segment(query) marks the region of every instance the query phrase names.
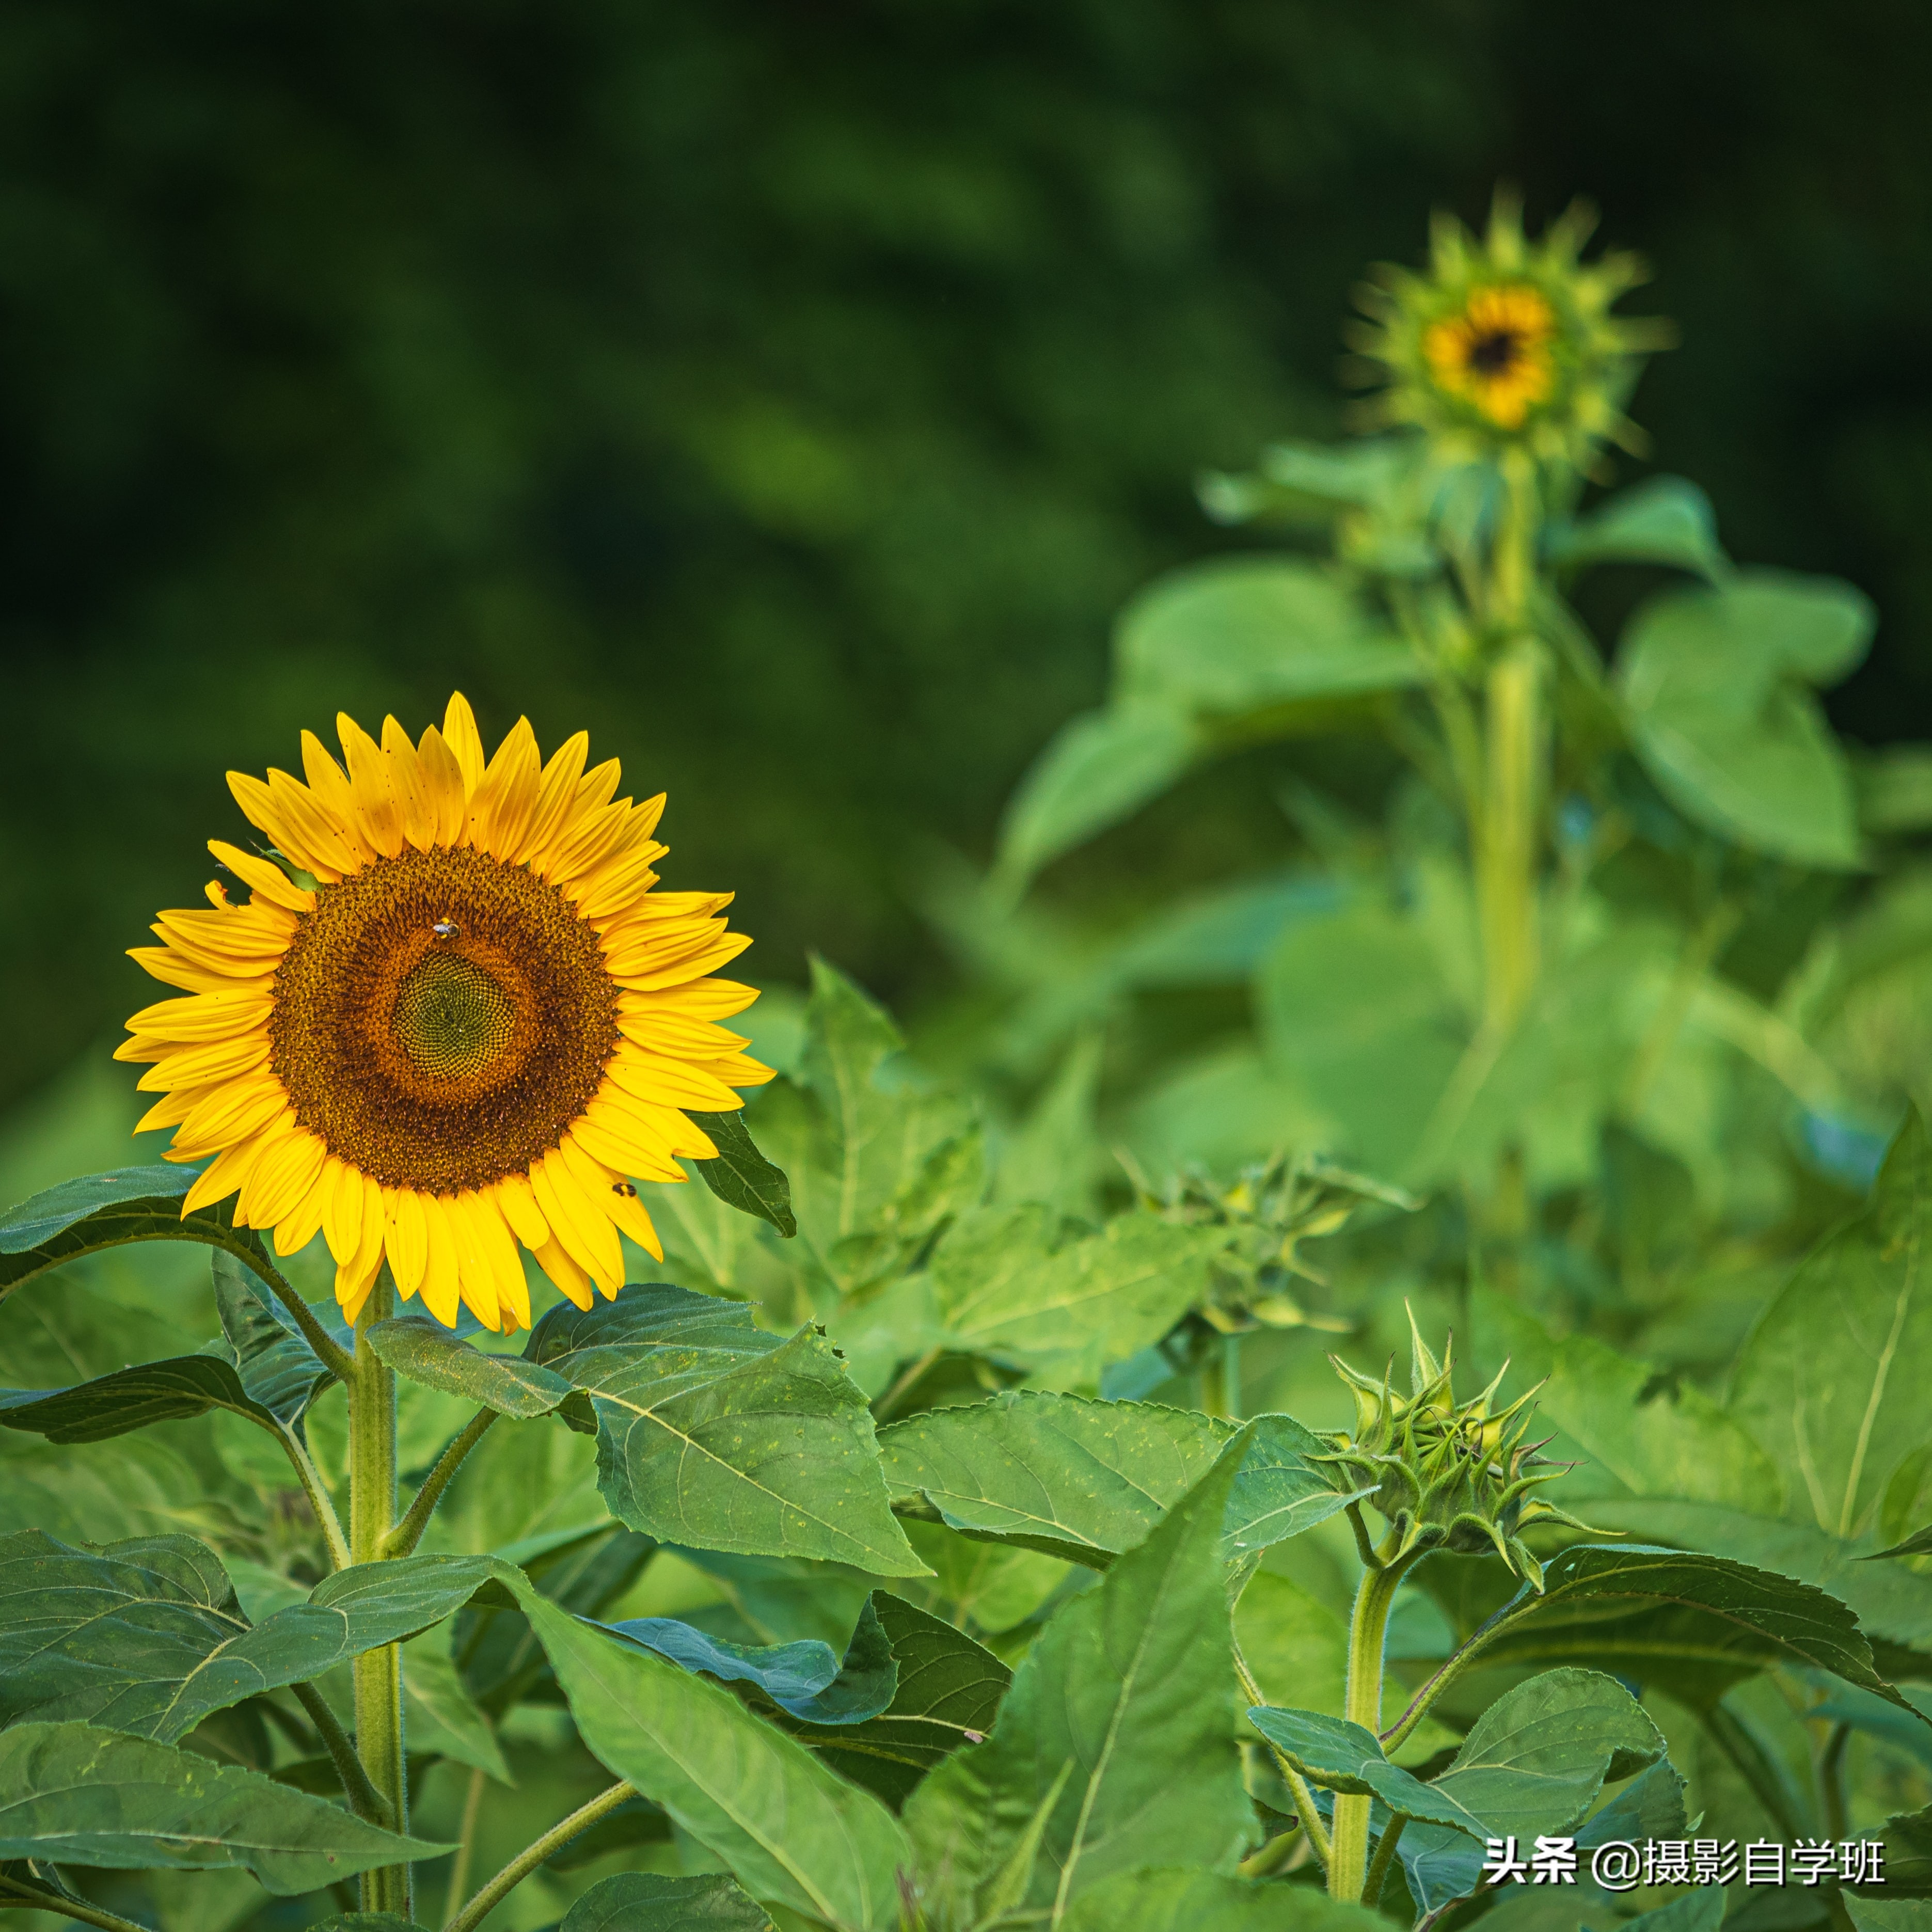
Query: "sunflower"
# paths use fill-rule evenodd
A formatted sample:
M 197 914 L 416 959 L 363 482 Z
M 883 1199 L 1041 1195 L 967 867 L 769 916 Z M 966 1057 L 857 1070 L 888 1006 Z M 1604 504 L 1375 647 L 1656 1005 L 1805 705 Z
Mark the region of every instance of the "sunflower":
M 140 1087 L 163 1094 L 136 1130 L 174 1127 L 169 1160 L 209 1162 L 184 1197 L 182 1215 L 234 1195 L 236 1222 L 267 1232 L 284 1256 L 322 1234 L 336 1265 L 336 1298 L 352 1322 L 387 1262 L 398 1289 L 453 1327 L 461 1303 L 492 1330 L 529 1326 L 531 1309 L 519 1245 L 578 1306 L 622 1283 L 620 1231 L 661 1259 L 663 1251 L 633 1181 L 683 1181 L 680 1157 L 714 1158 L 717 1148 L 686 1111 L 726 1112 L 772 1075 L 721 1022 L 752 1003 L 754 988 L 712 976 L 750 943 L 724 930 L 729 894 L 654 892 L 662 794 L 640 805 L 618 797 L 616 760 L 586 770 L 588 735 L 579 732 L 544 763 L 528 720 L 520 720 L 487 763 L 470 706 L 460 693 L 416 742 L 388 717 L 379 743 L 346 716 L 338 718 L 344 765 L 310 732 L 301 739 L 306 784 L 283 772 L 228 776 L 236 802 L 272 845 L 265 856 L 212 840 L 213 855 L 249 892 L 242 904 L 211 882 L 208 908 L 164 911 L 152 929 L 162 943 L 130 951 L 149 974 L 185 992 L 136 1012 L 116 1058 L 148 1064 Z
M 1499 194 L 1482 238 L 1447 217 L 1435 222 L 1427 274 L 1384 266 L 1355 298 L 1370 321 L 1353 326 L 1348 339 L 1360 352 L 1350 373 L 1384 386 L 1366 411 L 1367 427 L 1408 424 L 1423 428 L 1454 459 L 1516 449 L 1594 475 L 1598 448 L 1606 441 L 1636 450 L 1641 434 L 1621 412 L 1647 353 L 1673 339 L 1666 323 L 1611 314 L 1620 296 L 1645 278 L 1640 259 L 1620 252 L 1586 264 L 1580 257 L 1595 218 L 1576 203 L 1534 242 L 1525 238 L 1516 204 Z

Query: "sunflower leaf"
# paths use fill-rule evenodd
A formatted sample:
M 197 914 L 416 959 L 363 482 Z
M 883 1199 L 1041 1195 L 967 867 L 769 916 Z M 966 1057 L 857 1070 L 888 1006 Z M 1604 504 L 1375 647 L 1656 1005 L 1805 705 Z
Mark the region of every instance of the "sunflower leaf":
M 364 1331 L 372 1349 L 386 1365 L 416 1384 L 468 1400 L 516 1419 L 531 1419 L 553 1412 L 574 1393 L 572 1384 L 549 1370 L 521 1357 L 485 1354 L 433 1320 L 418 1316 L 402 1316 L 375 1323 Z
M 694 1160 L 692 1164 L 710 1192 L 724 1204 L 766 1221 L 784 1238 L 794 1238 L 798 1230 L 787 1175 L 760 1153 L 745 1126 L 741 1112 L 718 1113 L 691 1112 L 689 1118 L 710 1137 L 718 1150 L 716 1159 Z
M 296 1327 L 294 1320 L 260 1276 L 231 1252 L 217 1249 L 212 1257 L 212 1276 L 218 1312 L 234 1356 L 244 1391 L 279 1423 L 298 1432 L 308 1406 L 337 1378 Z M 332 1307 L 313 1311 L 346 1350 L 353 1352 L 353 1336 Z
M 0 1732 L 0 1858 L 50 1859 L 62 1864 L 122 1869 L 248 1869 L 271 1893 L 284 1897 L 309 1892 L 370 1868 L 433 1857 L 453 1847 L 398 1835 L 365 1821 L 346 1810 L 248 1770 L 219 1766 L 198 1754 L 81 1723 L 29 1722 Z
M 128 1367 L 69 1388 L 51 1390 L 0 1390 L 0 1426 L 39 1435 L 61 1444 L 101 1442 L 158 1422 L 184 1419 L 218 1408 L 227 1409 L 274 1432 L 281 1426 L 275 1414 L 250 1396 L 236 1368 L 218 1355 L 193 1355 Z
M 112 1171 L 72 1180 L 32 1196 L 0 1216 L 0 1298 L 60 1263 L 111 1246 L 148 1240 L 194 1240 L 223 1248 L 244 1261 L 266 1260 L 257 1235 L 232 1224 L 232 1202 L 216 1204 L 183 1217 L 180 1203 L 200 1174 L 196 1167 L 158 1165 Z
M 720 1874 L 685 1878 L 645 1873 L 622 1873 L 599 1882 L 575 1902 L 562 1922 L 558 1932 L 772 1932 L 772 1919 L 730 1877 Z
M 629 1526 L 668 1543 L 740 1554 L 792 1556 L 844 1562 L 878 1576 L 926 1574 L 890 1512 L 868 1406 L 824 1336 L 809 1326 L 785 1340 L 756 1328 L 746 1306 L 661 1283 L 626 1286 L 614 1301 L 584 1310 L 560 1304 L 537 1322 L 525 1357 L 561 1376 L 588 1398 L 598 1436 L 598 1486 L 612 1514 Z

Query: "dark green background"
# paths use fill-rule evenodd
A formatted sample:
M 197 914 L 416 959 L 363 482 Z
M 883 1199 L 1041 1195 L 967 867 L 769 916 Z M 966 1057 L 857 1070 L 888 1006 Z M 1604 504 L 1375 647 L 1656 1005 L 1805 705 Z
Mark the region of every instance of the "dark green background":
M 8 755 L 0 764 L 0 1097 L 19 1094 L 88 1048 L 154 989 L 121 957 L 154 908 L 199 892 L 206 837 L 238 830 L 221 771 L 295 764 L 298 728 L 393 709 L 418 729 L 460 682 L 493 738 L 526 710 L 546 746 L 585 722 L 644 791 L 669 787 L 671 884 L 736 886 L 758 976 L 794 980 L 816 945 L 892 998 L 916 1002 L 946 971 L 914 908 L 939 842 L 982 859 L 1004 794 L 1048 730 L 1099 692 L 1108 612 L 1148 574 L 1216 542 L 1189 494 L 1202 466 L 1244 462 L 1268 437 L 1334 430 L 1337 328 L 1361 262 L 1418 256 L 1432 204 L 1479 217 L 1498 175 L 1521 181 L 1534 220 L 1582 189 L 1658 272 L 1639 300 L 1683 326 L 1639 397 L 1662 464 L 1711 488 L 1735 554 L 1847 574 L 1877 596 L 1885 619 L 1875 661 L 1834 700 L 1839 724 L 1866 740 L 1932 733 L 1932 560 L 1920 535 L 1932 497 L 1932 15 L 1901 0 L 1658 0 L 1618 8 L 1201 0 L 652 5 L 626 0 L 265 8 L 238 0 L 46 0 L 0 8 L 0 399 Z M 1197 816 L 1171 868 L 1204 854 L 1214 820 Z

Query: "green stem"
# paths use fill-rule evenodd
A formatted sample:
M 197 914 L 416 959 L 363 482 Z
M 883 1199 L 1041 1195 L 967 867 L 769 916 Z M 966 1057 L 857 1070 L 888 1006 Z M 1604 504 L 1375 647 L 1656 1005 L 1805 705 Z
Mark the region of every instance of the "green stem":
M 502 1898 L 568 1842 L 635 1795 L 635 1787 L 626 1781 L 615 1784 L 566 1817 L 519 1853 L 448 1921 L 443 1932 L 473 1932 Z
M 458 1848 L 452 1861 L 445 1906 L 446 1918 L 453 1918 L 462 1906 L 473 1857 L 476 1832 L 487 1780 L 486 1774 L 481 1768 L 473 1768 L 466 1791 Z
M 497 1410 L 483 1408 L 448 1447 L 418 1490 L 406 1515 L 383 1538 L 379 1554 L 386 1558 L 407 1556 L 415 1550 L 441 1497 L 472 1448 L 498 1419 Z
M 326 1541 L 332 1571 L 348 1568 L 352 1559 L 338 1516 L 308 1450 L 291 1429 L 277 1427 L 275 1435 L 292 1466 Z
M 150 1928 L 99 1907 L 0 1877 L 0 1909 L 26 1906 L 59 1914 L 80 1922 L 102 1928 L 102 1932 L 150 1932 Z
M 1351 1622 L 1344 1717 L 1373 1733 L 1379 1729 L 1385 1635 L 1388 1616 L 1399 1583 L 1419 1555 L 1417 1552 L 1365 1570 L 1358 1588 Z M 1336 1794 L 1332 1827 L 1333 1855 L 1328 1872 L 1330 1895 L 1347 1901 L 1359 1901 L 1364 1896 L 1371 1803 L 1367 1794 Z
M 1265 1740 L 1279 1773 L 1289 1790 L 1298 1820 L 1309 1844 L 1325 1869 L 1333 1857 L 1330 1833 L 1321 1818 L 1309 1784 L 1272 1740 Z M 1266 1706 L 1268 1700 L 1237 1643 L 1233 1652 L 1234 1667 L 1244 1695 L 1248 1698 L 1251 1708 Z
M 1826 1835 L 1835 1840 L 1844 1839 L 1848 1834 L 1848 1808 L 1845 1771 L 1845 1755 L 1850 1735 L 1850 1725 L 1841 1720 L 1834 1724 L 1818 1756 L 1817 1775 Z
M 386 1268 L 369 1296 L 357 1324 L 356 1353 L 350 1382 L 350 1548 L 356 1564 L 379 1562 L 396 1520 L 398 1484 L 396 1378 L 368 1344 L 366 1330 L 392 1312 L 394 1292 Z M 403 1725 L 400 1646 L 391 1644 L 363 1653 L 352 1662 L 357 1743 L 361 1760 L 398 1832 L 408 1829 L 408 1800 Z M 407 1864 L 373 1870 L 362 1877 L 362 1910 L 412 1916 L 412 1872 Z
M 353 1360 L 320 1323 L 304 1299 L 268 1260 L 265 1251 L 238 1249 L 230 1250 L 274 1293 L 290 1312 L 310 1347 L 333 1374 L 346 1384 L 350 1381 L 354 1370 Z
M 1749 1727 L 1720 1702 L 1702 1714 L 1705 1726 L 1787 1840 L 1808 1836 L 1810 1830 L 1769 1755 Z
M 352 1808 L 368 1821 L 387 1826 L 392 1821 L 382 1796 L 371 1781 L 348 1736 L 317 1688 L 313 1684 L 298 1681 L 290 1687 L 311 1720 L 323 1745 L 334 1764 Z
M 1485 696 L 1485 766 L 1481 820 L 1474 830 L 1478 910 L 1484 964 L 1484 1028 L 1493 1036 L 1505 1036 L 1520 1016 L 1538 975 L 1540 945 L 1538 886 L 1540 801 L 1544 755 L 1542 650 L 1532 639 L 1522 638 L 1506 647 L 1488 670 Z
M 1410 1820 L 1410 1814 L 1398 1811 L 1392 1815 L 1377 1844 L 1364 1884 L 1362 1903 L 1372 1908 L 1378 1904 L 1387 1874 L 1394 1860 L 1397 1845 L 1406 1826 Z

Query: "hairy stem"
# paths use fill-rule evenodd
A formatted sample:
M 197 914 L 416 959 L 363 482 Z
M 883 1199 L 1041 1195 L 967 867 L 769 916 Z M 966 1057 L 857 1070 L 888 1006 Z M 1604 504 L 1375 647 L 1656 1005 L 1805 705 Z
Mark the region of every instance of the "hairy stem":
M 1352 1616 L 1344 1717 L 1374 1733 L 1379 1727 L 1385 1636 L 1389 1612 L 1400 1582 L 1417 1557 L 1412 1553 L 1365 1570 L 1358 1586 Z M 1336 1793 L 1333 1814 L 1333 1854 L 1328 1870 L 1330 1894 L 1351 1902 L 1362 1899 L 1365 1880 L 1371 1801 L 1367 1794 Z
M 290 1687 L 310 1717 L 323 1745 L 334 1764 L 352 1808 L 368 1821 L 387 1826 L 393 1822 L 386 1802 L 370 1779 L 346 1732 L 314 1684 L 298 1681 Z
M 465 1798 L 458 1848 L 452 1861 L 445 1906 L 446 1918 L 454 1918 L 462 1906 L 473 1858 L 476 1833 L 488 1775 L 481 1768 L 472 1768 Z
M 1480 822 L 1474 828 L 1478 907 L 1484 966 L 1484 1028 L 1496 1037 L 1507 1036 L 1522 1014 L 1538 974 L 1540 946 L 1538 881 L 1540 796 L 1545 753 L 1542 651 L 1526 638 L 1508 646 L 1491 667 L 1486 679 L 1484 782 Z
M 358 1318 L 350 1393 L 352 1556 L 357 1564 L 380 1561 L 397 1516 L 397 1402 L 394 1376 L 368 1343 L 366 1330 L 392 1312 L 394 1292 L 386 1266 Z M 391 1644 L 365 1652 L 352 1662 L 357 1747 L 363 1765 L 398 1832 L 408 1829 L 408 1802 L 403 1724 L 400 1646 Z M 412 1868 L 402 1864 L 366 1872 L 361 1880 L 363 1910 L 412 1916 Z
M 1278 1772 L 1290 1792 L 1297 1816 L 1307 1841 L 1325 1869 L 1333 1854 L 1330 1834 L 1321 1817 L 1306 1781 L 1271 1740 L 1264 1740 Z M 1268 1701 L 1237 1644 L 1234 1647 L 1234 1662 L 1238 1680 L 1251 1707 L 1265 1706 Z
M 1363 1904 L 1373 1908 L 1378 1902 L 1384 1883 L 1394 1857 L 1398 1842 L 1411 1816 L 1407 1813 L 1398 1811 L 1393 1814 L 1376 1846 L 1364 1887 Z
M 348 1568 L 352 1558 L 337 1513 L 306 1447 L 291 1429 L 278 1427 L 274 1432 L 293 1468 L 326 1539 L 332 1571 Z
M 102 1928 L 104 1932 L 149 1932 L 151 1928 L 95 1906 L 0 1876 L 0 1908 L 28 1907 L 56 1913 L 85 1924 Z
M 354 1372 L 354 1360 L 321 1324 L 304 1299 L 268 1260 L 265 1252 L 234 1250 L 238 1258 L 268 1286 L 290 1313 L 307 1343 L 323 1363 L 346 1385 Z
M 420 1487 L 406 1514 L 384 1537 L 379 1554 L 385 1558 L 408 1556 L 416 1549 L 442 1496 L 470 1450 L 498 1419 L 498 1411 L 486 1408 L 479 1412 L 446 1450 Z
M 635 1786 L 622 1781 L 609 1788 L 561 1821 L 518 1854 L 448 1921 L 443 1932 L 472 1932 L 502 1898 L 568 1842 L 635 1795 Z

